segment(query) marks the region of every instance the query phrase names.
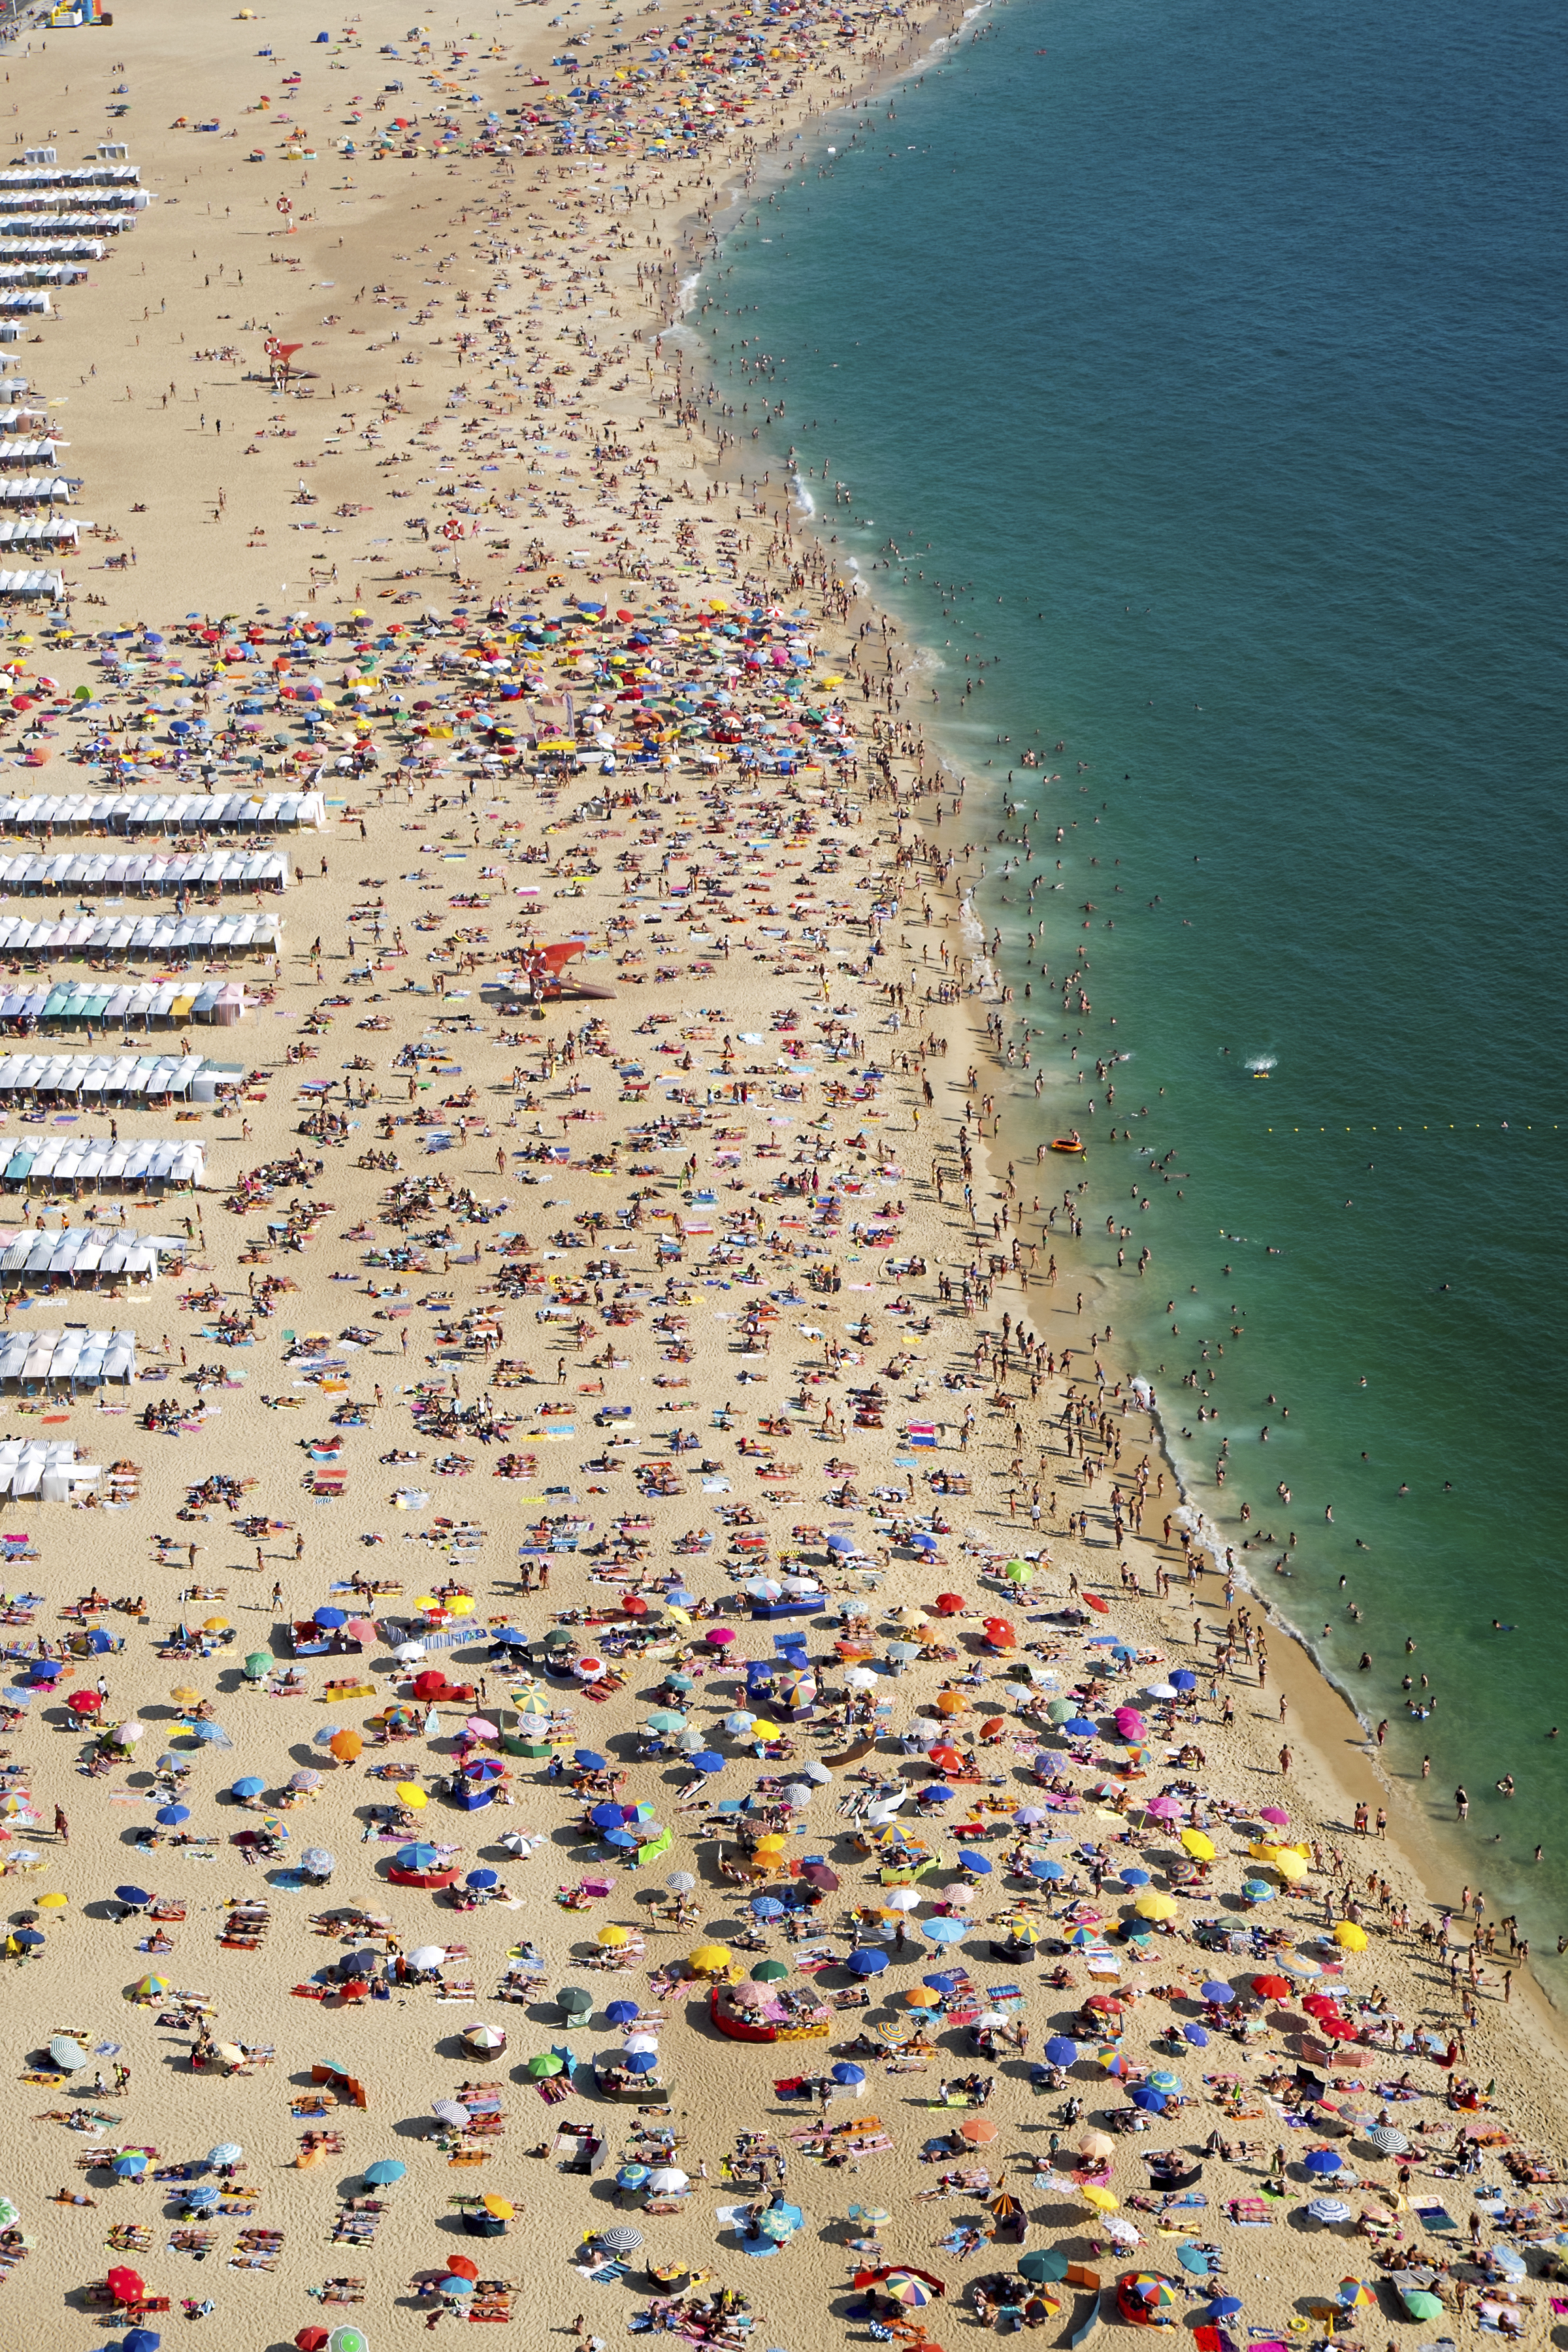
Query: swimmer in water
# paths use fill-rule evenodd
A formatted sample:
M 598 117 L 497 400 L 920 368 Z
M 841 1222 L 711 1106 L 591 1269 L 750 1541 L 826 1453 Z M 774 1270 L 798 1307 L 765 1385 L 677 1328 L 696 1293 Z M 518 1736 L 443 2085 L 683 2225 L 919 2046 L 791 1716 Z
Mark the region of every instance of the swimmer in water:
M 1502 1621 L 1492 1620 L 1492 1630 L 1501 1633 L 1510 1633 L 1518 1629 L 1516 1625 L 1502 1622 Z

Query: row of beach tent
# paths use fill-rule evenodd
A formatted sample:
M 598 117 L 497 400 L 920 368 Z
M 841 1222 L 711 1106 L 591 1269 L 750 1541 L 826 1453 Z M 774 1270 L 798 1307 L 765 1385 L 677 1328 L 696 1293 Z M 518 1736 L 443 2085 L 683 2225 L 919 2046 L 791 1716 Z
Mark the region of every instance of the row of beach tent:
M 326 806 L 321 793 L 94 794 L 0 796 L 0 829 L 6 831 L 105 831 L 118 835 L 164 832 L 317 828 L 326 825 Z
M 125 1028 L 137 1022 L 150 1029 L 153 1023 L 201 1020 L 229 1026 L 243 1018 L 253 1003 L 239 982 L 184 981 L 123 985 L 100 977 L 90 982 L 11 991 L 0 1002 L 0 1020 L 19 1021 L 67 1028 L 119 1023 Z M 205 1098 L 199 1082 L 192 1089 L 197 1098 Z
M 76 1490 L 95 1488 L 102 1477 L 102 1465 L 81 1460 L 73 1443 L 11 1440 L 0 1444 L 0 1495 L 20 1499 L 34 1497 L 43 1502 L 69 1501 Z
M 129 1382 L 135 1378 L 135 1333 L 129 1329 L 100 1329 L 78 1327 L 63 1331 L 58 1328 L 10 1333 L 0 1339 L 0 1387 L 16 1383 L 25 1388 L 95 1386 L 106 1381 Z
M 232 917 L 207 915 L 182 918 L 79 918 L 73 920 L 31 922 L 20 918 L 0 918 L 0 957 L 31 956 L 50 958 L 79 953 L 153 954 L 163 958 L 184 952 L 279 952 L 282 926 L 275 914 L 249 914 Z
M 201 1055 L 49 1055 L 25 1052 L 0 1055 L 0 1098 L 115 1100 L 139 1107 L 173 1098 L 216 1099 L 218 1091 L 237 1087 L 244 1076 L 242 1065 L 211 1065 Z
M 0 1181 L 9 1191 L 46 1183 L 58 1192 L 69 1184 L 79 1192 L 84 1187 L 142 1189 L 200 1186 L 205 1175 L 205 1145 L 197 1139 L 139 1139 L 117 1140 L 110 1136 L 55 1136 L 17 1140 L 0 1172 Z
M 158 1278 L 160 1255 L 185 1250 L 184 1237 L 144 1234 L 124 1226 L 86 1224 L 40 1232 L 30 1227 L 0 1229 L 0 1279 L 14 1285 L 26 1281 L 61 1279 L 76 1284 L 85 1276 L 123 1277 L 151 1284 Z
M 0 894 L 28 889 L 158 892 L 201 889 L 282 891 L 290 880 L 288 853 L 276 850 L 244 852 L 215 850 L 195 854 L 110 856 L 77 851 L 48 856 L 31 852 L 0 859 Z

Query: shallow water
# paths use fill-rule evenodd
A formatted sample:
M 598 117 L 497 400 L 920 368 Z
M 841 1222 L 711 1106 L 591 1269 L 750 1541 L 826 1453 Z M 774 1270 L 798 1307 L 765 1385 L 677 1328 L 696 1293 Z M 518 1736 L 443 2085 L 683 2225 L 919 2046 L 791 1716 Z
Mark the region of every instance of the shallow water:
M 1556 801 L 1564 559 L 1563 18 L 1533 0 L 1500 19 L 1407 0 L 1353 16 L 1321 4 L 1256 16 L 1194 0 L 1013 0 L 919 81 L 824 130 L 773 204 L 761 186 L 708 280 L 702 324 L 747 446 L 761 389 L 736 362 L 767 353 L 775 474 L 792 446 L 827 533 L 942 663 L 913 706 L 967 778 L 971 869 L 1048 1077 L 1039 1107 L 1015 1078 L 1033 1134 L 1131 1124 L 1134 1145 L 1094 1143 L 1083 1258 L 1104 1270 L 1103 1309 L 1158 1387 L 1173 1447 L 1204 1507 L 1215 1508 L 1248 1564 L 1372 1719 L 1391 1717 L 1388 1759 L 1445 1821 L 1460 1780 L 1473 1801 L 1460 1866 L 1531 1927 L 1538 1962 L 1568 1924 L 1568 1631 L 1551 1469 L 1564 1288 L 1552 1220 L 1568 1128 L 1555 950 L 1566 876 Z M 1026 805 L 1041 950 L 997 834 L 1005 796 Z M 1087 947 L 1092 1013 L 1063 1021 L 1037 969 L 1058 979 Z M 1436 1713 L 1404 1719 L 1404 1674 L 1430 1675 Z M 1177 1183 L 1131 1183 L 1141 1146 L 1184 1175 Z M 1103 1230 L 1108 1211 L 1134 1228 L 1121 1274 Z M 1182 1376 L 1196 1369 L 1219 1416 L 1200 1425 Z M 1123 1052 L 1110 1117 L 1092 1062 Z M 1269 1572 L 1294 1531 L 1289 1583 Z

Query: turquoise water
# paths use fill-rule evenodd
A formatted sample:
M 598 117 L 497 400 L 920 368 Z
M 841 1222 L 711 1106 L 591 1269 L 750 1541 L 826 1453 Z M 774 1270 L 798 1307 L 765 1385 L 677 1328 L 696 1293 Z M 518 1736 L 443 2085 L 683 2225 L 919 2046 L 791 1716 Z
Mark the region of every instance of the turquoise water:
M 1443 1821 L 1460 1780 L 1473 1801 L 1462 1865 L 1531 1924 L 1538 1962 L 1568 1924 L 1568 1626 L 1552 1470 L 1564 1290 L 1553 1213 L 1568 1139 L 1563 1036 L 1555 1002 L 1565 862 L 1558 813 L 1564 528 L 1564 21 L 1537 0 L 1484 19 L 1445 0 L 1249 14 L 1201 0 L 1014 0 L 918 82 L 820 134 L 776 201 L 761 186 L 705 285 L 716 381 L 749 443 L 760 394 L 786 404 L 770 454 L 795 449 L 824 531 L 942 662 L 913 704 L 963 773 L 981 907 L 1046 1038 L 1041 1105 L 1014 1079 L 1031 1135 L 1131 1122 L 1136 1143 L 1094 1145 L 1085 1242 L 1058 1257 L 1101 1269 L 1097 1305 L 1159 1389 L 1173 1445 L 1194 1486 L 1246 1559 L 1370 1718 L 1392 1717 L 1388 1759 Z M 997 835 L 1009 796 L 1028 808 L 1039 951 Z M 1031 952 L 1059 974 L 1088 948 L 1092 1014 L 1052 1021 Z M 1112 1115 L 1066 1057 L 1124 1053 Z M 1429 1675 L 1437 1711 L 1413 1724 L 1400 1711 L 1405 1671 Z M 1144 1145 L 1183 1177 L 1130 1192 Z M 1134 1226 L 1125 1271 L 1111 1263 L 1107 1212 Z M 1212 1381 L 1217 1421 L 1198 1423 L 1189 1369 Z M 1268 1572 L 1294 1531 L 1289 1583 Z

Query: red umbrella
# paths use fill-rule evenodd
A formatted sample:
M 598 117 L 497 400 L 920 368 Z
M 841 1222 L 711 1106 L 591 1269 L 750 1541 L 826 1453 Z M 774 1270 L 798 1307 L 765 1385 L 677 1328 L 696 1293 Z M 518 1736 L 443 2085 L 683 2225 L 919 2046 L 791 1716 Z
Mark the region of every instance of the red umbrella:
M 415 1695 L 424 1698 L 437 1696 L 447 1686 L 444 1673 L 439 1670 L 426 1669 L 416 1677 L 412 1685 Z
M 801 1866 L 800 1875 L 808 1883 L 826 1892 L 836 1891 L 840 1883 L 837 1874 L 830 1866 L 821 1864 L 807 1864 Z
M 622 1604 L 624 1612 L 629 1616 L 639 1617 L 648 1612 L 648 1602 L 639 1596 L 633 1595 L 625 1599 Z
M 79 1690 L 69 1694 L 67 1700 L 68 1706 L 77 1713 L 85 1715 L 99 1712 L 102 1703 L 100 1696 L 95 1690 Z
M 298 2332 L 293 2342 L 299 2352 L 322 2352 L 329 2340 L 330 2331 L 319 2326 L 306 2326 Z
M 137 2273 L 126 2266 L 118 2266 L 108 2271 L 107 2286 L 113 2300 L 118 2303 L 131 2303 L 142 2300 L 146 2292 L 143 2281 Z
M 933 1604 L 935 1611 L 941 1615 L 949 1616 L 963 1612 L 966 1605 L 963 1596 L 950 1592 L 938 1595 Z
M 1102 1597 L 1092 1592 L 1082 1595 L 1088 1606 L 1100 1613 L 1109 1613 L 1109 1602 Z
M 478 2264 L 472 2258 L 458 2256 L 446 2263 L 446 2273 L 458 2275 L 472 2280 L 477 2280 L 479 2273 Z
M 1252 1990 L 1262 2000 L 1283 2000 L 1289 1997 L 1291 1988 L 1286 1978 L 1274 1974 L 1263 1974 L 1252 1978 Z

